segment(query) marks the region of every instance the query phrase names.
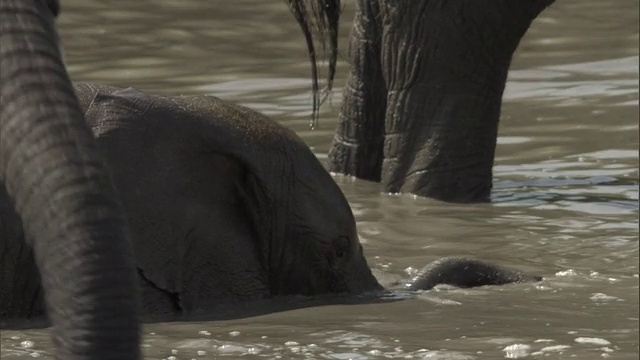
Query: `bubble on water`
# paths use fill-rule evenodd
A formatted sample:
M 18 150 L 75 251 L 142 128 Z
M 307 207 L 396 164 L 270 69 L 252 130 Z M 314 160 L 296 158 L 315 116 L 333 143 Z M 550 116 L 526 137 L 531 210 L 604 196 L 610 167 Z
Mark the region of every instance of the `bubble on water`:
M 178 354 L 178 350 L 176 349 L 171 349 L 171 353 L 172 355 L 176 355 Z
M 197 333 L 200 335 L 206 336 L 210 336 L 212 334 L 208 331 L 204 330 L 200 331 Z
M 233 337 L 241 335 L 240 334 L 240 332 L 238 331 L 233 331 L 229 332 L 229 335 Z
M 269 337 L 265 335 L 260 337 L 262 338 L 260 339 L 266 339 Z
M 538 290 L 547 291 L 552 290 L 552 288 L 548 286 L 540 284 L 536 285 L 535 284 L 535 288 Z
M 200 350 L 198 350 L 197 353 L 198 356 L 203 356 L 207 354 L 206 351 Z
M 521 358 L 529 356 L 531 348 L 532 347 L 526 344 L 513 344 L 508 346 L 503 349 L 506 358 L 514 359 Z
M 571 334 L 571 335 L 579 333 L 576 331 L 568 331 L 567 334 Z
M 412 267 L 408 267 L 404 269 L 404 272 L 409 276 L 413 276 L 418 273 L 418 269 Z
M 21 338 L 18 336 L 11 336 L 10 339 L 14 340 L 18 340 Z
M 298 342 L 294 341 L 288 341 L 283 344 L 286 346 L 298 346 L 299 344 Z
M 553 342 L 556 340 L 550 339 L 537 339 L 539 340 L 535 340 L 534 343 L 547 342 Z
M 540 356 L 549 356 L 549 353 L 556 353 L 561 354 L 566 350 L 572 347 L 568 345 L 555 345 L 553 346 L 546 346 L 539 350 L 540 351 L 533 352 L 532 351 L 531 356 L 539 357 Z
M 22 341 L 20 344 L 21 347 L 27 349 L 33 348 L 35 344 L 33 341 L 25 340 L 26 341 Z
M 570 346 L 568 345 L 556 345 L 554 346 L 548 346 L 541 349 L 540 352 L 544 352 L 542 353 L 549 352 L 562 352 L 570 348 Z
M 165 359 L 167 360 L 177 360 L 177 357 L 173 356 L 170 356 Z
M 602 293 L 593 293 L 591 297 L 589 299 L 593 301 L 607 301 L 618 300 L 619 298 Z
M 600 338 L 588 337 L 579 337 L 574 340 L 574 341 L 581 344 L 602 345 L 609 345 L 611 344 L 608 340 Z
M 555 275 L 560 277 L 577 276 L 577 275 L 576 271 L 572 269 L 570 269 L 566 270 L 557 272 L 556 273 Z
M 247 347 L 235 344 L 223 344 L 223 345 L 218 346 L 217 351 L 224 354 L 258 354 L 261 350 L 255 347 Z

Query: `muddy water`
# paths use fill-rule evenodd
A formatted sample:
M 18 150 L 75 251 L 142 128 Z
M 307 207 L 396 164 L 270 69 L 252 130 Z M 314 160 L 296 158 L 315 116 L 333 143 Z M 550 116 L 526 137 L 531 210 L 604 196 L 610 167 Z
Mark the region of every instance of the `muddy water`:
M 561 0 L 548 9 L 534 24 L 516 54 L 505 96 L 495 168 L 495 187 L 492 204 L 461 206 L 405 196 L 382 195 L 378 184 L 336 177 L 351 203 L 370 264 L 383 281 L 391 282 L 429 261 L 448 255 L 470 255 L 540 273 L 547 278 L 542 283 L 467 290 L 441 288 L 404 301 L 367 305 L 324 306 L 227 321 L 146 324 L 145 329 L 145 354 L 148 359 L 269 358 L 301 358 L 350 359 L 406 358 L 465 359 L 514 358 L 638 359 L 638 328 L 638 1 Z M 332 105 L 323 107 L 319 130 L 308 131 L 310 100 L 307 62 L 303 39 L 282 1 L 244 1 L 222 2 L 151 0 L 124 1 L 64 0 L 61 28 L 72 78 L 140 88 L 159 93 L 212 94 L 250 106 L 296 130 L 322 159 L 326 157 L 339 108 L 340 88 L 346 78 L 346 63 L 341 61 Z M 52 347 L 46 330 L 2 332 L 2 358 L 50 357 Z M 353 3 L 347 2 L 341 45 L 346 50 L 348 22 L 353 13 Z

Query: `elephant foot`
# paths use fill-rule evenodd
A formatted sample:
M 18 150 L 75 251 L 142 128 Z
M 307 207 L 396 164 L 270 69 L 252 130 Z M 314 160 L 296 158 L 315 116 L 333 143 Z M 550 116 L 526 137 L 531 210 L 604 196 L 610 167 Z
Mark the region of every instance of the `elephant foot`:
M 507 268 L 470 258 L 452 257 L 447 257 L 435 261 L 422 268 L 409 282 L 405 284 L 404 288 L 409 291 L 428 290 L 439 284 L 445 284 L 463 288 L 468 288 L 486 285 L 500 285 L 512 283 L 531 282 L 541 281 L 543 278 L 537 275 L 533 275 L 517 270 Z

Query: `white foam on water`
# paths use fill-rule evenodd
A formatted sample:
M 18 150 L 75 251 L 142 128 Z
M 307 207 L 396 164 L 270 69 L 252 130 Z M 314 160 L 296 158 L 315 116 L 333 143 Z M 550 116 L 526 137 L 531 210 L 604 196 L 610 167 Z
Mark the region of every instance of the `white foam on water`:
M 506 346 L 503 350 L 505 353 L 505 358 L 516 359 L 525 357 L 529 356 L 531 350 L 531 346 L 526 344 L 511 344 L 513 345 Z
M 607 340 L 602 338 L 588 337 L 579 337 L 574 340 L 577 343 L 581 344 L 600 345 L 610 345 L 611 343 Z

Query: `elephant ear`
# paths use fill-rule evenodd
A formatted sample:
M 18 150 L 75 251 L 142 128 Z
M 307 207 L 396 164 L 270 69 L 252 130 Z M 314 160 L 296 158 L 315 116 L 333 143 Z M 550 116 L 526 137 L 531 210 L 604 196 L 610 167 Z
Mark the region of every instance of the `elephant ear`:
M 274 218 L 273 213 L 274 209 L 272 209 L 273 201 L 269 199 L 268 192 L 264 190 L 264 186 L 260 181 L 253 173 L 247 171 L 244 177 L 244 181 L 236 183 L 235 190 L 241 201 L 248 221 L 253 234 L 254 244 L 259 255 L 261 255 L 261 263 L 266 272 L 269 273 L 269 263 L 271 247 L 268 235 L 272 233 L 274 223 L 267 221 Z
M 243 201 L 256 201 L 260 204 L 268 202 L 261 197 L 260 184 L 236 156 L 218 150 L 218 146 L 228 151 L 242 145 L 243 141 L 215 122 L 211 114 L 225 111 L 223 107 L 207 109 L 213 111 L 204 115 L 196 103 L 142 93 L 132 88 L 105 93 L 98 91 L 89 106 L 86 116 L 112 170 L 117 188 L 122 197 L 134 238 L 137 266 L 149 295 L 145 297 L 145 307 L 169 308 L 186 313 L 254 298 L 264 298 L 268 293 L 264 259 L 265 255 L 262 227 L 247 226 L 247 217 L 272 219 L 268 210 L 251 213 L 247 210 L 258 205 L 245 205 Z M 162 304 L 147 302 L 151 298 L 162 298 Z M 244 190 L 247 194 L 239 194 L 238 188 Z M 254 224 L 262 224 L 254 219 Z

